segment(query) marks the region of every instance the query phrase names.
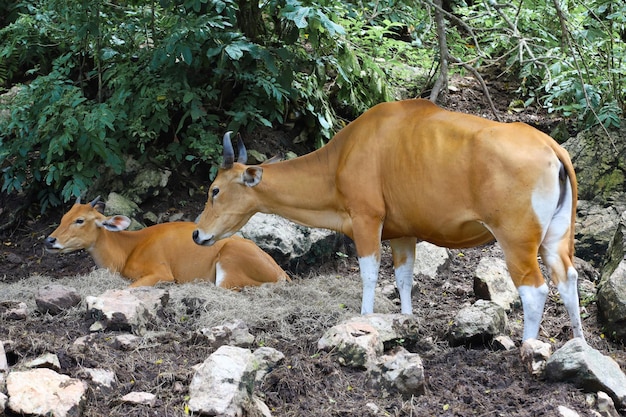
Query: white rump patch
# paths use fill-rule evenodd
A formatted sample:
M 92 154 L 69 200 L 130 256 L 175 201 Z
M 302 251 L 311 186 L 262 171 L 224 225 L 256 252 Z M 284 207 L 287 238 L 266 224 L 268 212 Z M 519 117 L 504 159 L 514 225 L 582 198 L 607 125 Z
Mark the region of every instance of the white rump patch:
M 550 187 L 545 187 L 543 183 L 540 181 L 533 192 L 531 200 L 533 210 L 541 226 L 542 232 L 542 240 L 545 238 L 548 231 L 555 219 L 556 211 L 559 202 L 560 194 L 560 187 L 558 179 L 558 172 L 556 172 L 553 184 L 550 184 Z M 563 206 L 571 207 L 571 198 L 568 206 L 566 201 L 563 201 Z

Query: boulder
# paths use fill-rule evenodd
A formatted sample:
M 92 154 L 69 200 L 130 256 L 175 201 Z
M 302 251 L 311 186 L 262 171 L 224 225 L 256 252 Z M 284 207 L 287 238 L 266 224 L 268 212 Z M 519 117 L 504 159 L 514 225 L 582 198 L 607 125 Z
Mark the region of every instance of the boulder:
M 606 135 L 606 129 L 598 128 L 582 131 L 561 145 L 569 152 L 577 174 L 579 200 L 594 200 L 601 204 L 614 200 L 616 195 L 626 192 L 626 143 L 622 138 L 626 136 L 626 129 L 623 128 L 619 131 L 610 132 L 610 139 Z
M 99 296 L 89 296 L 85 298 L 87 309 L 91 317 L 96 317 L 96 322 L 91 327 L 91 331 L 107 330 L 117 330 L 130 331 L 136 334 L 142 334 L 154 325 L 157 315 L 161 313 L 163 308 L 169 300 L 169 293 L 164 290 L 152 287 L 140 287 L 118 290 L 109 290 Z
M 597 302 L 601 320 L 605 323 L 605 333 L 611 338 L 619 341 L 626 342 L 626 259 L 620 263 L 615 271 L 602 282 L 599 288 Z
M 581 338 L 574 338 L 569 341 L 552 355 L 546 362 L 545 373 L 546 378 L 551 381 L 572 381 L 579 387 L 591 392 L 603 391 L 608 394 L 619 408 L 626 407 L 626 376 L 615 361 L 608 356 L 603 355 L 597 350 L 591 347 Z
M 54 315 L 58 314 L 66 310 L 79 304 L 82 298 L 75 288 L 65 286 L 56 284 L 50 284 L 40 288 L 35 296 L 35 300 L 38 311 Z
M 605 263 L 605 255 L 618 227 L 620 220 L 620 213 L 615 206 L 606 206 L 588 201 L 581 200 L 578 204 L 576 226 L 575 233 L 577 241 L 575 246 L 576 256 L 589 261 L 595 268 L 599 268 Z
M 616 231 L 611 243 L 598 287 L 597 302 L 601 320 L 605 323 L 606 331 L 608 336 L 619 341 L 626 341 L 626 261 L 625 257 L 626 251 L 626 220 L 622 220 L 619 227 Z
M 416 338 L 417 330 L 417 322 L 413 316 L 398 314 L 371 314 L 362 316 L 357 316 L 347 320 L 327 330 L 318 342 L 318 346 L 320 350 L 332 351 L 337 357 L 340 364 L 360 368 L 369 368 L 375 365 L 379 355 L 384 354 L 384 343 L 398 339 Z
M 493 301 L 506 311 L 510 311 L 512 307 L 521 305 L 519 294 L 509 274 L 504 259 L 491 257 L 485 257 L 480 260 L 475 272 L 474 281 L 474 292 L 477 298 Z
M 86 397 L 87 386 L 83 381 L 61 374 L 49 369 L 42 368 L 20 372 L 10 372 L 6 381 L 8 397 L 9 397 L 8 408 L 15 413 L 31 415 L 51 415 L 57 417 L 67 417 L 80 416 Z
M 454 320 L 454 324 L 450 328 L 448 334 L 448 339 L 451 346 L 470 345 L 483 345 L 491 342 L 494 336 L 504 333 L 505 328 L 507 324 L 507 318 L 505 310 L 499 305 L 492 301 L 482 300 L 477 300 L 474 304 L 459 311 Z
M 305 227 L 273 214 L 256 213 L 240 231 L 241 235 L 253 241 L 261 248 L 272 256 L 281 267 L 294 273 L 299 274 L 306 271 L 313 266 L 319 265 L 336 258 L 337 251 L 346 251 L 344 237 L 330 230 Z
M 258 382 L 257 375 L 260 371 L 264 376 L 267 370 L 276 364 L 273 360 L 282 360 L 282 354 L 269 354 L 266 349 L 258 353 L 253 353 L 248 349 L 231 346 L 222 346 L 212 354 L 197 368 L 190 385 L 188 406 L 193 413 L 231 417 L 246 415 L 250 415 L 255 412 L 263 414 L 267 407 L 254 394 L 254 388 Z

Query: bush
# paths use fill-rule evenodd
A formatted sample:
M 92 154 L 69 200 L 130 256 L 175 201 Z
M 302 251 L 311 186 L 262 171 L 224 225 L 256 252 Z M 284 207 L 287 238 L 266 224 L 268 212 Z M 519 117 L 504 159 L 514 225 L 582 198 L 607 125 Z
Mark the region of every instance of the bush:
M 305 6 L 297 0 L 272 0 L 264 5 L 259 36 L 252 40 L 239 27 L 238 4 L 232 0 L 163 0 L 158 3 L 129 2 L 122 6 L 103 2 L 41 0 L 29 7 L 28 11 L 0 31 L 0 68 L 5 68 L 8 84 L 25 83 L 11 105 L 11 117 L 0 119 L 0 161 L 3 191 L 37 193 L 43 209 L 78 196 L 88 188 L 104 166 L 121 173 L 125 154 L 143 161 L 149 159 L 174 168 L 181 164 L 210 165 L 220 156 L 220 138 L 226 130 L 250 130 L 260 125 L 271 126 L 284 123 L 288 114 L 295 114 L 306 130 L 303 138 L 320 144 L 331 137 L 338 122 L 333 102 L 352 106 L 358 112 L 388 98 L 384 86 L 384 75 L 349 46 L 334 13 L 345 11 L 340 3 L 319 7 Z

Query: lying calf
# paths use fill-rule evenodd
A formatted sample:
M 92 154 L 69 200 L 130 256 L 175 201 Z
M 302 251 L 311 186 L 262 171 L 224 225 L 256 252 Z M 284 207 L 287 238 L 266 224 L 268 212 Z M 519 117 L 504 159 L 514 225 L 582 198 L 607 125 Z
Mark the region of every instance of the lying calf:
M 130 219 L 120 215 L 107 218 L 103 213 L 104 203 L 97 198 L 89 204 L 80 204 L 79 200 L 63 217 L 59 226 L 45 241 L 46 250 L 55 253 L 67 253 L 82 249 L 90 253 L 97 265 L 118 273 L 132 281 L 131 287 L 150 286 L 162 281 L 181 283 L 197 280 L 208 280 L 223 288 L 236 289 L 289 279 L 286 273 L 270 256 L 249 240 L 237 237 L 228 238 L 211 247 L 198 246 L 190 237 L 197 224 L 190 222 L 175 222 L 159 224 L 136 231 L 124 231 L 130 224 Z

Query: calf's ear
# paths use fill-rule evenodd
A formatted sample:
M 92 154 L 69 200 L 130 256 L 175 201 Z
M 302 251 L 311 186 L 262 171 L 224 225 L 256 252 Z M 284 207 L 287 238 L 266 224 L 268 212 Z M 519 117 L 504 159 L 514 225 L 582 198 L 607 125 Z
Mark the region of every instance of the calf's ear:
M 116 215 L 105 220 L 97 223 L 97 225 L 106 229 L 113 232 L 121 231 L 126 229 L 131 225 L 131 221 L 128 217 L 120 215 Z

